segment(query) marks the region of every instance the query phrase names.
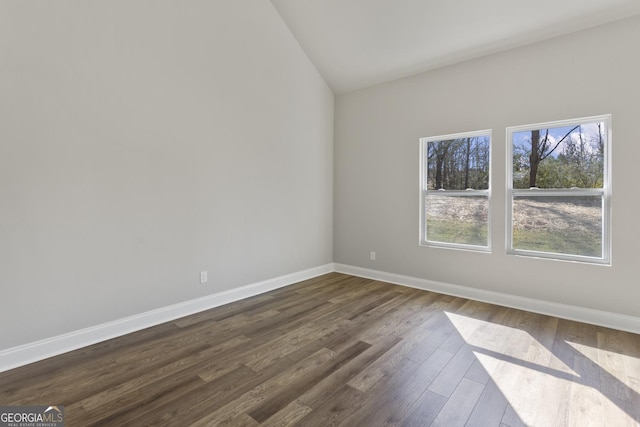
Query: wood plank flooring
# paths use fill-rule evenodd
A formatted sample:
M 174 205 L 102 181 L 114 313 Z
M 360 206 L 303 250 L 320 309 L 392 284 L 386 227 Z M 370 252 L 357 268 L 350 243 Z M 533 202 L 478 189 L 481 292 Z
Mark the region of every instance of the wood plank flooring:
M 619 331 L 340 274 L 334 273 L 161 325 L 0 374 L 0 405 L 64 405 L 66 426 L 354 426 L 480 426 L 484 427 L 551 426 L 640 426 L 640 336 Z

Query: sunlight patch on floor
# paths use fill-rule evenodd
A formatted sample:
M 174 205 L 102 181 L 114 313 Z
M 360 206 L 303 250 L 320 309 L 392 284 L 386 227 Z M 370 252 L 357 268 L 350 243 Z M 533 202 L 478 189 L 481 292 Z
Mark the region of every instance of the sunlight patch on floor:
M 573 342 L 564 341 L 570 346 L 590 360 L 618 381 L 628 387 L 635 392 L 640 394 L 640 381 L 636 378 L 628 376 L 625 372 L 637 372 L 640 376 L 640 358 L 627 355 L 617 352 Z
M 574 370 L 553 354 L 550 350 L 524 330 L 510 327 L 453 313 L 445 313 L 467 344 L 481 348 L 487 353 L 492 352 L 518 360 L 545 367 L 552 365 L 554 369 L 566 374 L 576 375 Z
M 529 426 L 607 426 L 607 420 L 616 420 L 616 425 L 638 426 L 616 393 L 636 393 L 640 382 L 624 377 L 622 368 L 625 363 L 636 363 L 635 357 L 627 360 L 619 354 L 574 343 L 561 342 L 557 349 L 552 342 L 541 343 L 524 330 L 491 323 L 452 313 L 446 314 L 466 342 L 472 349 L 476 357 L 522 421 Z M 597 362 L 603 358 L 611 365 L 606 369 Z

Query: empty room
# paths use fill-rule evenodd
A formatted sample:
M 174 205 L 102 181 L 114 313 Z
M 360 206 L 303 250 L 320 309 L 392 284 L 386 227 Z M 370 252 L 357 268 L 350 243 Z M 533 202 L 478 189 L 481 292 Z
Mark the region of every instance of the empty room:
M 640 106 L 640 3 L 636 0 L 417 1 L 413 0 L 0 0 L 0 426 L 498 426 L 640 426 L 640 315 L 639 212 Z

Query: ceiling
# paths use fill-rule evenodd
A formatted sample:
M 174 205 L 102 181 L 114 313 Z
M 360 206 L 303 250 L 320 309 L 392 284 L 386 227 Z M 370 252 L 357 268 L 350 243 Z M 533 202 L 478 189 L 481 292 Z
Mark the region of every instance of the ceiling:
M 335 93 L 343 93 L 511 48 L 573 32 L 640 13 L 640 0 L 270 0 L 300 44 Z

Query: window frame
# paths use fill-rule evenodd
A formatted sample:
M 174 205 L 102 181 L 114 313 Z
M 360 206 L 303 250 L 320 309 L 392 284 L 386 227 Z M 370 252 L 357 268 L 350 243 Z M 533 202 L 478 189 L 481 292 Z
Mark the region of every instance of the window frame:
M 491 252 L 492 248 L 491 241 L 491 225 L 492 221 L 491 192 L 492 159 L 493 155 L 492 145 L 493 141 L 492 129 L 481 130 L 419 138 L 419 158 L 420 180 L 419 190 L 420 196 L 419 211 L 419 246 L 428 247 L 454 249 L 486 253 Z M 489 169 L 488 188 L 485 190 L 428 190 L 427 182 L 428 172 L 428 146 L 429 142 L 467 138 L 473 137 L 489 137 Z M 433 241 L 428 240 L 427 218 L 426 211 L 426 196 L 435 194 L 442 197 L 486 197 L 488 206 L 487 219 L 487 246 L 467 244 Z
M 611 265 L 611 147 L 612 143 L 611 114 L 603 115 L 506 127 L 506 143 L 507 147 L 506 166 L 507 175 L 506 186 L 506 253 L 511 255 L 540 258 L 564 261 L 571 261 L 595 264 Z M 603 183 L 602 188 L 593 188 L 542 189 L 538 188 L 518 189 L 513 189 L 513 134 L 518 132 L 597 123 L 598 121 L 604 123 L 605 145 L 603 155 Z M 584 196 L 602 197 L 602 219 L 601 223 L 602 253 L 600 257 L 547 252 L 519 249 L 515 249 L 513 243 L 513 204 L 515 198 L 520 197 L 586 197 Z

